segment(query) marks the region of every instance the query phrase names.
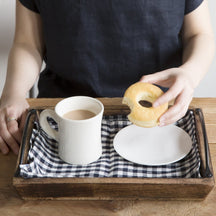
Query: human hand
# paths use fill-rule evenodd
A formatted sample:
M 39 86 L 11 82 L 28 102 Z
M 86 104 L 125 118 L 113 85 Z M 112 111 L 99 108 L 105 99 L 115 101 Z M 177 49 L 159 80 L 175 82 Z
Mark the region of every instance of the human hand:
M 19 145 L 21 141 L 22 135 L 22 133 L 24 126 L 27 110 L 29 106 L 25 98 L 11 97 L 12 98 L 7 97 L 1 99 L 0 108 L 0 150 L 3 154 L 7 154 L 10 150 L 10 149 L 16 154 L 18 154 L 19 150 Z
M 164 126 L 175 122 L 185 115 L 188 109 L 190 103 L 193 97 L 194 90 L 192 78 L 189 75 L 188 71 L 179 67 L 180 68 L 173 68 L 169 69 L 149 75 L 144 76 L 139 80 L 142 82 L 146 82 L 159 85 L 165 87 L 166 87 L 170 89 L 160 97 L 153 103 L 153 107 L 156 107 L 167 102 L 174 100 L 174 105 L 169 108 L 167 112 L 162 115 L 159 120 L 160 122 L 160 126 Z

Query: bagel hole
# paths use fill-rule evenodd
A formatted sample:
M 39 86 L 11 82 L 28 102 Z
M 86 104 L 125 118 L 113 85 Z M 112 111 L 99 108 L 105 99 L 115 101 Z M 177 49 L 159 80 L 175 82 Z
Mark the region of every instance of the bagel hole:
M 140 105 L 147 108 L 152 107 L 152 103 L 148 101 L 144 100 L 140 100 L 139 103 Z

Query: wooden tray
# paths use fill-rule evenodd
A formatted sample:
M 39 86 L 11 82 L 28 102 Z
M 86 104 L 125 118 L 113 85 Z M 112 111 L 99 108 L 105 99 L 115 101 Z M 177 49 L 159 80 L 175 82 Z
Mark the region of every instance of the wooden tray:
M 37 107 L 37 109 L 31 110 L 29 111 L 21 145 L 21 149 L 18 158 L 15 173 L 13 179 L 13 184 L 16 189 L 22 198 L 28 200 L 36 199 L 77 200 L 123 200 L 128 199 L 132 200 L 143 199 L 163 199 L 167 200 L 171 199 L 180 200 L 185 200 L 190 199 L 197 200 L 204 199 L 214 187 L 214 179 L 208 143 L 202 110 L 198 108 L 189 108 L 194 110 L 197 133 L 197 138 L 200 152 L 201 162 L 201 178 L 37 178 L 25 179 L 19 176 L 19 165 L 27 163 L 27 156 L 29 148 L 29 142 L 31 135 L 34 121 L 37 120 L 40 110 L 49 107 Z M 118 114 L 125 114 L 129 113 L 128 108 L 120 103 L 120 100 L 102 99 L 105 107 L 105 115 Z

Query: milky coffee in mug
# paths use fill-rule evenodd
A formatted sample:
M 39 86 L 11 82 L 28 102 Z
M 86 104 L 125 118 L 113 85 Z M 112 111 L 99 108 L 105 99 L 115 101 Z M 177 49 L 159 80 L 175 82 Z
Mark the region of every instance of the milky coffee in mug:
M 91 118 L 95 116 L 95 113 L 92 112 L 88 110 L 74 110 L 70 111 L 64 114 L 63 117 L 68 119 L 75 120 L 83 120 Z

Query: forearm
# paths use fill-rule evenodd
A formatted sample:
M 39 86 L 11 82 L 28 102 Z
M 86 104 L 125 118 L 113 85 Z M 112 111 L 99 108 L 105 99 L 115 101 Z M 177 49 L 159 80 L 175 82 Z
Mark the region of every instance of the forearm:
M 5 85 L 3 90 L 2 97 L 3 98 L 11 97 L 14 95 L 18 96 L 25 97 L 27 93 L 33 85 L 39 75 L 42 63 L 42 56 L 40 52 L 36 49 L 30 45 L 23 43 L 14 43 L 14 44 L 10 52 L 9 58 L 8 61 L 8 67 Z
M 42 25 L 40 15 L 26 8 L 17 0 L 16 1 L 16 26 L 13 45 L 8 59 L 8 67 L 5 85 L 0 99 L 0 151 L 7 154 L 11 148 L 14 153 L 18 154 L 19 148 L 19 144 L 21 140 L 27 112 L 29 105 L 26 100 L 27 93 L 33 85 L 40 72 L 44 53 L 44 47 Z
M 201 80 L 208 70 L 210 66 L 214 56 L 215 48 L 215 44 L 213 35 L 209 34 L 198 34 L 194 36 L 185 41 L 184 45 L 183 54 L 183 63 L 181 67 L 182 68 L 187 72 L 190 79 L 194 88 L 196 88 Z

